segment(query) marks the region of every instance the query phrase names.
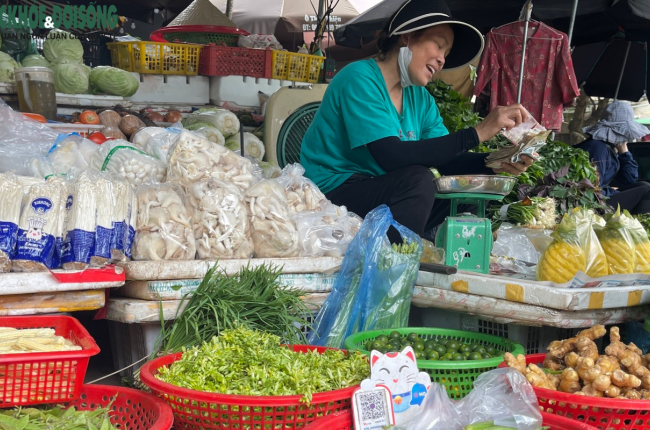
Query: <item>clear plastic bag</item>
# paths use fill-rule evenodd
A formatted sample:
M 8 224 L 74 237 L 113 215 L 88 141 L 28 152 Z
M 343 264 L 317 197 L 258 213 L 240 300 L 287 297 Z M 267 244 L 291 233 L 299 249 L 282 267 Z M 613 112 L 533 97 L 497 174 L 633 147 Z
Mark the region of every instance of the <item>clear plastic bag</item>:
M 274 35 L 256 34 L 252 34 L 245 36 L 240 36 L 238 42 L 238 46 L 247 48 L 258 49 L 264 49 L 268 48 L 274 50 L 283 50 L 283 47 Z
M 284 188 L 289 206 L 289 210 L 293 214 L 305 211 L 311 211 L 320 210 L 322 202 L 327 200 L 323 193 L 319 190 L 318 186 L 309 179 L 304 177 L 305 169 L 299 163 L 296 163 L 285 166 L 282 170 L 282 174 L 276 180 Z
M 561 284 L 570 281 L 580 271 L 585 272 L 587 265 L 586 255 L 583 250 L 578 234 L 575 220 L 566 213 L 562 220 L 553 233 L 552 232 L 553 241 L 545 250 L 538 263 L 536 270 L 536 276 L 537 280 L 553 282 L 557 284 Z
M 180 186 L 170 183 L 147 183 L 137 188 L 137 203 L 138 211 L 135 238 L 132 251 L 132 259 L 137 260 L 194 260 L 196 252 L 195 240 L 191 224 L 191 214 L 189 210 L 185 194 Z
M 588 210 L 581 208 L 576 208 L 569 215 L 575 219 L 577 232 L 580 242 L 582 248 L 586 258 L 586 268 L 585 273 L 592 278 L 596 278 L 608 275 L 608 265 L 606 255 L 597 237 L 593 227 L 593 220 L 594 214 L 593 210 Z
M 517 227 L 509 223 L 503 222 L 497 231 L 497 239 L 494 243 L 492 253 L 499 257 L 508 257 L 529 263 L 536 264 L 541 256 L 526 234 L 529 229 L 522 227 Z
M 404 430 L 461 430 L 467 425 L 488 422 L 518 430 L 536 430 L 542 427 L 542 418 L 539 408 L 537 398 L 532 387 L 521 373 L 514 369 L 508 368 L 502 368 L 489 371 L 482 374 L 474 381 L 474 389 L 463 399 L 456 401 L 450 400 L 444 388 L 437 384 L 433 384 L 425 399 L 420 411 L 407 426 L 400 428 Z
M 150 179 L 152 174 L 158 182 L 165 179 L 167 167 L 164 163 L 147 154 L 130 143 L 124 140 L 117 139 L 106 142 L 100 146 L 100 150 L 93 156 L 91 164 L 96 170 L 105 171 L 118 175 L 122 177 L 135 187 L 138 187 Z
M 629 235 L 634 245 L 635 253 L 635 266 L 634 273 L 639 273 L 650 274 L 650 241 L 648 238 L 647 232 L 639 220 L 633 217 L 626 211 L 625 213 L 629 218 L 629 225 L 628 229 Z
M 328 202 L 322 211 L 306 211 L 298 213 L 294 217 L 297 227 L 301 246 L 300 257 L 321 257 L 325 256 L 338 257 L 343 257 L 349 245 L 360 229 L 363 219 L 353 213 L 347 211 L 345 206 L 337 206 Z
M 58 267 L 60 260 L 58 253 L 58 244 L 61 240 L 63 220 L 61 216 L 61 206 L 66 204 L 65 197 L 67 190 L 63 180 L 59 178 L 52 177 L 45 181 L 32 185 L 24 197 L 18 229 L 15 259 L 12 262 L 12 272 L 30 272 L 45 271 Z
M 156 127 L 147 127 L 140 130 L 132 136 L 132 143 L 140 149 L 157 159 L 165 163 L 167 162 L 169 148 L 170 148 L 175 138 L 180 134 L 181 130 L 180 128 L 170 127 L 166 128 Z
M 276 258 L 297 257 L 299 253 L 299 237 L 295 222 L 290 215 L 283 188 L 274 180 L 261 180 L 246 191 L 245 196 L 247 208 L 251 217 L 251 227 L 254 250 L 254 256 L 262 258 Z
M 187 187 L 188 199 L 193 211 L 193 218 L 194 236 L 196 240 L 197 258 L 213 260 L 223 258 L 251 258 L 253 254 L 253 245 L 244 197 L 242 191 L 235 185 L 212 178 L 207 180 L 200 181 Z
M 114 205 L 112 211 L 112 231 L 110 253 L 111 262 L 118 262 L 130 259 L 127 255 L 129 246 L 128 242 L 129 238 L 128 226 L 133 208 L 132 204 L 135 192 L 131 184 L 119 176 L 113 175 L 114 180 L 113 185 Z
M 616 212 L 608 218 L 605 227 L 597 229 L 598 238 L 607 258 L 608 268 L 609 274 L 628 274 L 634 272 L 636 265 L 636 249 L 629 230 L 631 220 L 625 213 L 621 213 L 619 208 Z
M 73 168 L 79 170 L 87 169 L 90 165 L 92 158 L 99 149 L 100 146 L 89 140 L 82 137 L 74 132 L 70 134 L 60 135 L 48 152 L 46 156 L 33 159 L 30 164 L 30 169 L 33 175 L 37 177 L 47 177 L 51 175 L 65 175 Z
M 0 207 L 0 273 L 7 272 L 11 270 L 11 260 L 14 256 L 16 248 L 16 244 L 23 197 L 23 185 L 19 178 L 12 173 L 0 173 Z
M 219 180 L 233 183 L 243 190 L 248 189 L 256 180 L 253 170 L 253 165 L 250 160 L 237 155 L 223 146 L 217 144 L 208 140 L 203 136 L 183 129 L 176 138 L 170 149 L 168 162 L 169 170 L 169 181 L 182 185 L 187 186 L 204 179 L 215 178 Z
M 11 171 L 18 175 L 31 176 L 30 167 L 31 159 L 45 156 L 60 135 L 44 124 L 28 119 L 23 115 L 13 110 L 3 101 L 0 104 L 0 172 Z
M 348 248 L 340 271 L 335 281 L 332 291 L 318 313 L 313 329 L 308 336 L 309 344 L 341 348 L 346 337 L 353 333 L 375 329 L 384 329 L 407 326 L 413 288 L 417 277 L 422 248 L 420 238 L 414 233 L 394 220 L 388 207 L 382 204 L 367 215 L 358 233 Z M 416 243 L 415 252 L 408 254 L 396 253 L 385 235 L 391 226 L 397 229 L 404 241 L 408 244 Z

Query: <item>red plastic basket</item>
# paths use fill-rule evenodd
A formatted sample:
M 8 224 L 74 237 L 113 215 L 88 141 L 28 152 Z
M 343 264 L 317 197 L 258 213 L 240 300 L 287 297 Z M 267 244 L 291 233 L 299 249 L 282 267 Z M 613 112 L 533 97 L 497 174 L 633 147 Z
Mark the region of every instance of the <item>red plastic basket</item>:
M 311 424 L 304 428 L 304 430 L 354 430 L 352 415 L 351 410 L 346 410 L 318 419 Z M 550 430 L 596 430 L 596 428 L 586 424 L 580 423 L 570 419 L 542 412 L 543 422 L 543 426 L 548 426 Z
M 182 388 L 161 381 L 155 377 L 158 369 L 181 359 L 182 352 L 157 358 L 146 363 L 140 370 L 141 381 L 170 405 L 174 413 L 176 430 L 183 429 L 201 430 L 208 429 L 244 429 L 257 430 L 294 428 L 302 428 L 318 418 L 350 407 L 352 393 L 358 386 L 327 392 L 314 394 L 310 406 L 300 402 L 302 395 L 286 396 L 249 396 L 229 395 L 205 392 Z M 301 345 L 293 345 L 292 350 L 299 352 L 317 351 L 321 353 L 329 348 Z
M 255 49 L 236 47 L 219 46 L 214 44 L 209 44 L 201 50 L 199 65 L 199 74 L 207 76 L 248 76 L 256 78 L 271 78 L 272 70 L 272 51 L 269 49 Z
M 118 429 L 139 430 L 170 430 L 173 423 L 173 414 L 171 409 L 165 402 L 154 396 L 141 391 L 123 387 L 99 385 L 83 385 L 78 399 L 67 406 L 73 406 L 78 410 L 91 410 L 97 407 L 107 407 L 111 402 L 111 421 Z
M 0 327 L 11 327 L 20 329 L 41 328 L 54 328 L 55 334 L 70 340 L 80 346 L 83 350 L 13 354 L 0 354 L 0 408 L 8 407 L 72 401 L 79 397 L 90 357 L 99 353 L 100 350 L 85 328 L 74 318 L 66 316 L 33 316 L 15 317 L 0 317 Z
M 636 400 L 616 399 L 581 396 L 535 387 L 533 387 L 537 396 L 540 407 L 543 411 L 562 416 L 587 424 L 601 430 L 650 430 L 650 400 Z M 526 363 L 540 364 L 544 361 L 546 353 L 526 355 Z M 506 367 L 504 362 L 498 367 Z

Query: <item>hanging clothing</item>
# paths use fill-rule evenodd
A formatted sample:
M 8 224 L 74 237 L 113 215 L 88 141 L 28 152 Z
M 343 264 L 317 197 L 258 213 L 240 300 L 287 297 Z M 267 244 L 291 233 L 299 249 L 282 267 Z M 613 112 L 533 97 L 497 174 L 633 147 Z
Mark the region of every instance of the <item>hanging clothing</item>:
M 522 87 L 521 103 L 543 126 L 550 130 L 561 130 L 563 107 L 579 95 L 579 88 L 576 80 L 567 35 L 542 23 L 530 22 L 529 27 L 524 76 Z M 525 22 L 521 21 L 508 24 L 490 31 L 487 36 L 487 42 L 477 72 L 477 80 L 473 95 L 479 96 L 489 83 L 490 103 L 490 111 L 500 105 L 508 105 L 516 103 Z

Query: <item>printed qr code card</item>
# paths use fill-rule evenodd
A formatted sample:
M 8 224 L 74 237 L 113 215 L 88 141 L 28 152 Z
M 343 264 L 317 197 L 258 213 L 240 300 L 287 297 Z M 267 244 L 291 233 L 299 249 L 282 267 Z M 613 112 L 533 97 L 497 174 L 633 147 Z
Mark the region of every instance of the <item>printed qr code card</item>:
M 360 389 L 354 392 L 352 398 L 352 406 L 354 421 L 354 428 L 357 430 L 382 430 L 385 426 L 394 425 L 395 421 L 392 405 L 392 400 L 390 391 L 385 386 L 377 386 L 367 390 Z

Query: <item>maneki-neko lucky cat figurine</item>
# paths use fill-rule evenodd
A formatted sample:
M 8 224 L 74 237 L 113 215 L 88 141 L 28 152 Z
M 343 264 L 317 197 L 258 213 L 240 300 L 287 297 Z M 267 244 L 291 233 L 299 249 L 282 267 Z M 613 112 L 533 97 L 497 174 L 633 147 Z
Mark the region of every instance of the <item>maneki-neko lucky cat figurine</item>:
M 430 376 L 425 372 L 420 372 L 417 366 L 414 349 L 408 346 L 400 352 L 390 352 L 383 354 L 375 350 L 371 352 L 370 362 L 371 368 L 371 377 L 361 382 L 361 389 L 369 390 L 377 386 L 384 386 L 390 391 L 396 425 L 408 423 L 418 411 L 431 385 Z

